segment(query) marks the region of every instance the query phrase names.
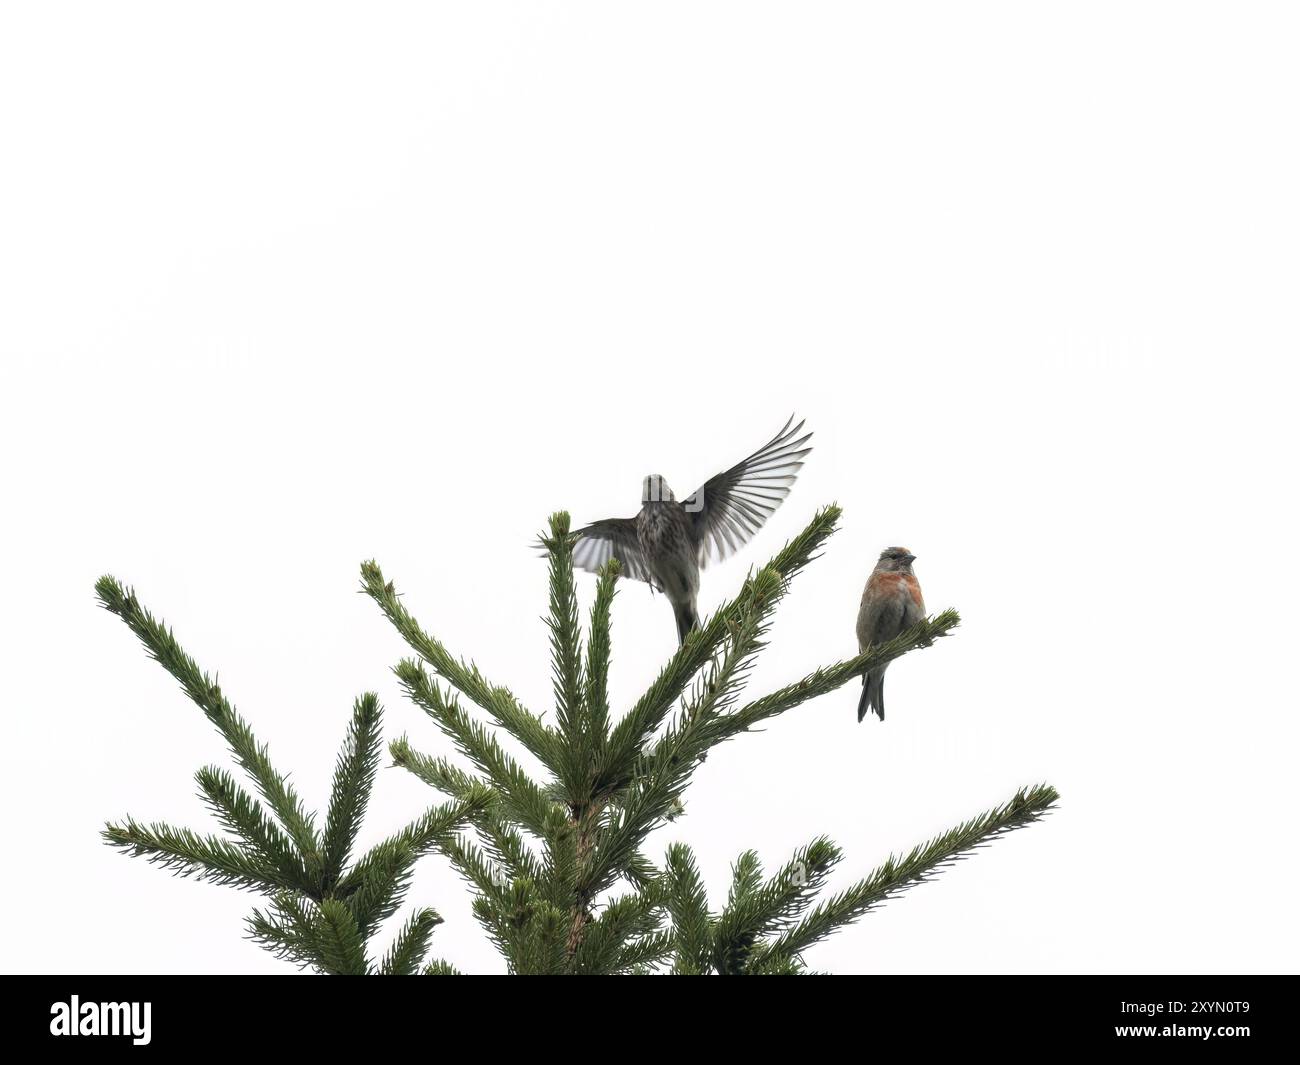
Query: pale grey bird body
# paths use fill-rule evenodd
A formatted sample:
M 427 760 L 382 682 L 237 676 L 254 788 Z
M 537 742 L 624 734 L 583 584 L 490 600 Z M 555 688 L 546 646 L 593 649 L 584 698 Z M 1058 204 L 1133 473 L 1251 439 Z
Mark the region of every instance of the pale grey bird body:
M 865 586 L 858 615 L 856 629 L 860 653 L 864 653 L 873 646 L 888 642 L 925 618 L 925 608 L 920 586 L 910 567 L 916 556 L 903 547 L 891 547 L 884 550 Z M 858 706 L 858 722 L 862 721 L 869 709 L 884 721 L 883 681 L 888 662 L 879 667 L 864 674 L 863 689 Z
M 711 478 L 684 502 L 678 502 L 662 476 L 653 474 L 643 478 L 641 511 L 633 518 L 600 520 L 579 530 L 573 557 L 577 566 L 595 572 L 611 558 L 618 558 L 624 575 L 648 583 L 666 596 L 673 607 L 680 643 L 698 623 L 697 602 L 701 569 L 732 554 L 748 541 L 788 494 L 810 448 L 803 447 L 812 433 L 799 437 L 803 422 L 791 428 L 792 418 L 777 436 L 736 466 Z
M 676 501 L 663 478 L 653 474 L 643 483 L 643 506 L 635 519 L 637 544 L 649 570 L 651 586 L 663 592 L 673 607 L 680 641 L 698 622 L 695 605 L 700 582 L 697 552 L 694 548 L 692 522 L 684 506 Z

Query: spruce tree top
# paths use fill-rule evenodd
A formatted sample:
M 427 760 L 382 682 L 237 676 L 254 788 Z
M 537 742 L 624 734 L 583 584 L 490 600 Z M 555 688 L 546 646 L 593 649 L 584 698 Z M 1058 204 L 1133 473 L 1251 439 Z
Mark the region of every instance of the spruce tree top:
M 219 730 L 260 798 L 249 795 L 220 767 L 199 770 L 199 789 L 226 832 L 217 837 L 131 819 L 105 827 L 108 843 L 176 872 L 227 883 L 267 897 L 247 921 L 250 937 L 290 961 L 331 974 L 450 974 L 450 964 L 424 960 L 438 916 L 428 908 L 414 910 L 379 956 L 370 944 L 402 904 L 414 863 L 429 850 L 444 854 L 473 892 L 473 914 L 515 974 L 794 974 L 806 972 L 805 953 L 818 941 L 988 840 L 1040 818 L 1056 803 L 1056 791 L 1045 785 L 1023 789 L 1007 802 L 886 863 L 836 894 L 822 893 L 842 854 L 830 840 L 815 838 L 768 878 L 753 851 L 738 856 L 724 906 L 711 906 L 690 848 L 675 843 L 658 864 L 644 851 L 650 834 L 677 817 L 693 774 L 712 748 L 949 632 L 960 622 L 953 609 L 925 620 L 896 639 L 755 698 L 743 699 L 746 679 L 765 643 L 773 612 L 834 531 L 840 510 L 831 505 L 684 641 L 640 698 L 619 713 L 610 706 L 607 684 L 618 563 L 601 568 L 585 641 L 579 619 L 569 515 L 555 514 L 542 538 L 550 569 L 549 631 L 555 705 L 552 725 L 421 628 L 375 562 L 362 565 L 362 585 L 414 653 L 394 667 L 404 692 L 426 712 L 462 760 L 417 751 L 404 736 L 389 744 L 391 757 L 446 798 L 364 855 L 351 855 L 379 764 L 381 709 L 374 693 L 359 697 L 340 753 L 324 822 L 309 812 L 218 685 L 181 648 L 171 632 L 110 576 L 96 584 L 100 603 L 123 620 Z M 546 774 L 535 780 L 496 742 L 499 729 L 536 757 Z

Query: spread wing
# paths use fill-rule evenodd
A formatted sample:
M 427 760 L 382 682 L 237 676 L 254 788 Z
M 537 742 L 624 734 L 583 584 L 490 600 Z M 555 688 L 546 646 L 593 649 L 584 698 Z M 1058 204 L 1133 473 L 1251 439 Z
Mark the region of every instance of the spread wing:
M 789 493 L 805 456 L 813 449 L 803 446 L 813 434 L 798 435 L 804 426 L 803 420 L 792 428 L 793 415 L 774 438 L 753 454 L 732 468 L 709 479 L 684 505 L 692 518 L 701 568 L 713 560 L 722 560 L 734 553 L 753 536 Z
M 617 558 L 621 565 L 623 576 L 653 584 L 649 568 L 638 541 L 635 519 L 615 519 L 596 521 L 579 530 L 573 553 L 574 564 L 594 574 L 610 558 Z

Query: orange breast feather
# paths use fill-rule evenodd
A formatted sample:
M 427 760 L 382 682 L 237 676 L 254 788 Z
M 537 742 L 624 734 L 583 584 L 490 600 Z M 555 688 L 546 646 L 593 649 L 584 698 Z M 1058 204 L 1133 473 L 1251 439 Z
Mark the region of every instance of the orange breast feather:
M 914 575 L 901 573 L 882 572 L 873 574 L 868 583 L 867 596 L 874 598 L 886 598 L 906 593 L 920 611 L 924 611 L 924 605 L 919 583 Z

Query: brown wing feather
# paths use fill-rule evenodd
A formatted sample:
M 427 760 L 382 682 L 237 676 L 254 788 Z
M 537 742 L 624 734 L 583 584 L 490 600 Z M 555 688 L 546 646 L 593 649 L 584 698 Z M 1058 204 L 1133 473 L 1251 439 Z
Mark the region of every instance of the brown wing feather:
M 792 427 L 793 415 L 779 433 L 760 449 L 730 469 L 709 479 L 685 504 L 692 520 L 692 530 L 697 545 L 699 563 L 702 568 L 712 560 L 722 560 L 734 553 L 752 537 L 788 495 L 806 456 L 812 449 L 803 446 L 813 434 L 798 435 L 803 427 L 803 421 Z
M 620 563 L 623 576 L 653 584 L 650 570 L 638 541 L 635 519 L 615 519 L 598 520 L 578 531 L 573 553 L 574 564 L 580 568 L 595 573 L 611 558 L 617 558 Z

